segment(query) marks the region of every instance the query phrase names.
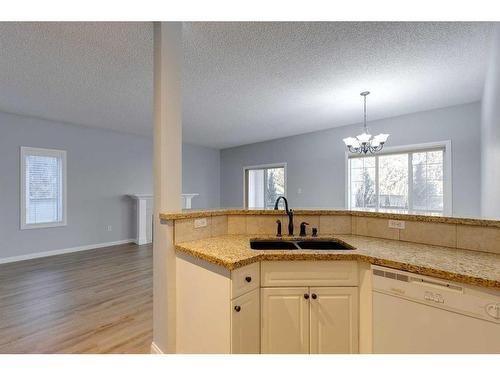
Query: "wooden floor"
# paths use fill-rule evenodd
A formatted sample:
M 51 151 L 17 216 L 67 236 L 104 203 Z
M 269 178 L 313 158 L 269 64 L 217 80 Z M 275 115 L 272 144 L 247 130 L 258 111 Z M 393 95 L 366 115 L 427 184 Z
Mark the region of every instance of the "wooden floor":
M 123 245 L 0 265 L 0 353 L 149 353 L 152 340 L 152 245 L 139 246 L 128 244 Z

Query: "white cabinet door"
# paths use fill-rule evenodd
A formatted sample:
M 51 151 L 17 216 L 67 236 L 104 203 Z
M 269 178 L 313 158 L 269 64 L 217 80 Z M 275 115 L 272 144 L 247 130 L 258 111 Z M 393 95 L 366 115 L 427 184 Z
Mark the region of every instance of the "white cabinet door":
M 232 301 L 231 336 L 231 353 L 238 354 L 256 354 L 260 353 L 260 302 L 259 289 L 256 289 L 237 298 Z
M 310 323 L 310 352 L 315 354 L 318 353 L 358 353 L 358 291 L 356 287 L 310 287 L 311 316 Z
M 261 288 L 261 295 L 262 312 L 261 316 L 262 330 L 261 339 L 261 353 L 309 353 L 309 288 L 305 287 L 297 288 Z

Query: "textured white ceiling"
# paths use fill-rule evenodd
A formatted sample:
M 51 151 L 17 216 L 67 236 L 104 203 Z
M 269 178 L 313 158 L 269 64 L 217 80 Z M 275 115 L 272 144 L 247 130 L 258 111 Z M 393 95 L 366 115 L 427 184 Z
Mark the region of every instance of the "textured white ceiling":
M 152 113 L 153 103 L 152 23 L 16 23 L 0 22 L 0 110 L 73 123 L 146 134 L 151 134 L 153 117 Z
M 308 132 L 362 121 L 362 102 L 359 93 L 369 89 L 372 93 L 368 98 L 368 120 L 377 119 L 479 100 L 482 92 L 491 24 L 470 23 L 332 23 L 199 23 L 184 25 L 185 58 L 184 63 L 183 124 L 186 138 L 193 142 L 225 147 Z
M 373 93 L 368 98 L 368 121 L 424 110 L 479 100 L 482 92 L 491 23 L 333 23 L 186 23 L 183 28 L 184 44 L 183 83 L 183 128 L 185 141 L 221 148 L 360 122 L 362 118 L 362 104 L 359 92 L 369 90 Z M 143 134 L 152 134 L 152 23 L 0 23 L 0 110 L 87 125 L 114 129 Z

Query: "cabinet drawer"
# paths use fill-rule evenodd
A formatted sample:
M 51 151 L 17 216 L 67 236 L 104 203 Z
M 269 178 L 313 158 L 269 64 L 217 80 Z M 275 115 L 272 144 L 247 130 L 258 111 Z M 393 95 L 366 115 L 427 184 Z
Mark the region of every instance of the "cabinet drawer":
M 231 299 L 241 296 L 241 295 L 259 287 L 260 283 L 260 263 L 256 262 L 251 264 L 235 270 L 231 272 Z
M 358 286 L 358 267 L 356 261 L 265 261 L 261 263 L 261 285 L 265 287 L 300 286 Z

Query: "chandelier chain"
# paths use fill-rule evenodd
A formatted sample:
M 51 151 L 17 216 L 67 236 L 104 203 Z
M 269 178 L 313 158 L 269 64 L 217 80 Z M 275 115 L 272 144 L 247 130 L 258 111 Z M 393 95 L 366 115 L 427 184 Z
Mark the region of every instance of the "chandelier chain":
M 366 95 L 364 95 L 364 128 L 365 132 L 367 132 L 366 119 L 367 119 L 366 108 Z

